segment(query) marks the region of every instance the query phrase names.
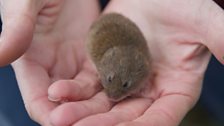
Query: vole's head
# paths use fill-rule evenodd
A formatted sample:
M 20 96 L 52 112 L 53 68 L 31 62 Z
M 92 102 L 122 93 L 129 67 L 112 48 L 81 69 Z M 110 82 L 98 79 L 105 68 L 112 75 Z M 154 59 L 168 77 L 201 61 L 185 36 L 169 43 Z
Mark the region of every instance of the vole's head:
M 132 47 L 129 48 L 125 47 L 115 47 L 110 49 L 104 54 L 104 55 L 99 66 L 98 65 L 98 70 L 101 78 L 101 82 L 109 98 L 114 101 L 118 101 L 128 96 L 136 91 L 142 86 L 142 82 L 144 78 L 148 75 L 148 64 L 147 60 L 142 57 L 138 52 L 133 51 Z

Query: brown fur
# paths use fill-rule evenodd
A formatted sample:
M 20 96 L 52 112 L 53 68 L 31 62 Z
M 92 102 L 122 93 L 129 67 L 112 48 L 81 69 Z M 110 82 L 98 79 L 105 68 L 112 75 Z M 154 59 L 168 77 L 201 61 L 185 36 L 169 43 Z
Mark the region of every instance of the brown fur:
M 87 46 L 89 54 L 91 58 L 95 64 L 100 75 L 102 84 L 107 94 L 111 99 L 116 101 L 124 98 L 134 92 L 138 90 L 142 86 L 145 79 L 149 76 L 150 68 L 150 57 L 149 52 L 146 41 L 144 37 L 138 27 L 131 21 L 127 18 L 119 14 L 113 13 L 103 15 L 94 23 L 90 29 L 89 35 L 87 41 Z

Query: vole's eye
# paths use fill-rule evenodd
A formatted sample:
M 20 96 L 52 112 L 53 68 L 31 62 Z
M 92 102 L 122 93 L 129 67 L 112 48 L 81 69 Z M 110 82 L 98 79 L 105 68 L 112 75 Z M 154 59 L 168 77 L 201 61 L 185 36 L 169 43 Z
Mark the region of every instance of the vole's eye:
M 114 77 L 113 73 L 112 75 L 108 75 L 107 77 L 107 81 L 110 83 L 111 83 Z
M 108 82 L 112 83 L 110 82 L 112 82 L 112 77 L 110 75 L 108 78 Z
M 125 89 L 126 89 L 130 87 L 131 85 L 132 84 L 128 81 L 127 81 L 121 86 Z

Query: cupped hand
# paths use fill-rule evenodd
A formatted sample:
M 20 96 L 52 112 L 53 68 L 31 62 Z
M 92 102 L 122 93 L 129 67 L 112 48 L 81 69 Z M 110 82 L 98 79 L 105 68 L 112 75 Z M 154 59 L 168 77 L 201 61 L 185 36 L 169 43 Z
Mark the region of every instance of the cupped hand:
M 118 103 L 111 103 L 102 91 L 87 100 L 77 101 L 74 98 L 84 94 L 93 93 L 83 89 L 83 93 L 74 95 L 74 91 L 66 94 L 60 94 L 58 89 L 60 85 L 53 84 L 49 91 L 51 91 L 53 96 L 68 98 L 73 97 L 74 101 L 62 104 L 51 113 L 50 119 L 54 126 L 112 126 L 174 126 L 178 125 L 188 111 L 194 106 L 200 95 L 204 74 L 210 58 L 210 53 L 208 49 L 218 58 L 220 62 L 224 63 L 223 59 L 224 51 L 222 47 L 224 46 L 221 33 L 224 33 L 224 26 L 223 22 L 224 16 L 222 9 L 217 6 L 212 0 L 190 0 L 186 1 L 174 0 L 157 1 L 159 0 L 143 0 L 139 1 L 133 0 L 112 0 L 103 13 L 117 12 L 122 14 L 129 18 L 137 24 L 143 33 L 147 40 L 153 61 L 151 79 L 139 98 L 130 98 Z
M 41 23 L 46 22 L 40 17 L 46 17 L 45 13 L 46 14 L 52 14 L 48 10 L 55 7 L 51 7 L 60 5 L 61 2 L 62 4 L 62 0 L 54 0 L 56 1 L 48 0 L 33 0 L 29 1 L 25 0 L 21 0 L 19 3 L 15 0 L 0 0 L 0 3 L 1 7 L 0 7 L 2 23 L 3 23 L 1 36 L 0 43 L 0 66 L 3 66 L 8 64 L 12 62 L 22 55 L 27 49 L 29 46 L 31 42 L 35 28 L 36 20 L 39 20 L 38 23 Z
M 1 45 L 0 51 L 2 51 L 0 54 L 1 63 L 10 62 L 20 55 L 23 54 L 19 59 L 12 63 L 23 99 L 26 108 L 31 118 L 43 126 L 50 126 L 49 118 L 50 112 L 60 104 L 58 101 L 72 100 L 68 98 L 64 99 L 63 98 L 59 99 L 55 96 L 51 97 L 51 92 L 48 93 L 48 88 L 52 83 L 61 87 L 59 89 L 61 94 L 72 93 L 79 93 L 79 97 L 72 97 L 73 99 L 78 100 L 89 98 L 101 88 L 97 85 L 99 80 L 93 66 L 88 62 L 86 56 L 84 48 L 84 40 L 88 30 L 93 21 L 99 16 L 99 6 L 97 1 L 88 1 L 88 2 L 81 0 L 48 0 L 44 2 L 40 0 L 22 1 L 17 5 L 18 2 L 11 0 L 1 0 L 1 11 L 3 15 L 3 33 L 1 37 L 4 41 Z M 89 92 L 88 94 L 84 94 L 83 90 Z M 2 60 L 3 57 L 4 62 Z

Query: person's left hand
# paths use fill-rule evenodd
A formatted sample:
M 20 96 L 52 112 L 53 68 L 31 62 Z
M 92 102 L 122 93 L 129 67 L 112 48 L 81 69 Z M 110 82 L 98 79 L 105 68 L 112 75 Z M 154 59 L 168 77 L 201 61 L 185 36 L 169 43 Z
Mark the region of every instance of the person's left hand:
M 206 45 L 216 56 L 220 61 L 224 63 L 221 57 L 223 50 L 220 46 L 223 39 L 219 32 L 223 33 L 224 29 L 224 25 L 221 24 L 224 18 L 223 12 L 212 0 L 189 0 L 187 1 L 173 0 L 160 1 L 156 0 L 143 0 L 139 1 L 133 0 L 112 0 L 104 13 L 117 12 L 121 13 L 135 22 L 139 27 L 146 38 L 152 55 L 153 63 L 153 74 L 151 82 L 146 86 L 150 87 L 144 93 L 143 97 L 137 98 L 130 98 L 115 104 L 109 101 L 107 97 L 104 93 L 99 91 L 96 95 L 85 100 L 79 101 L 73 98 L 71 101 L 61 105 L 51 113 L 50 120 L 54 126 L 116 126 L 174 126 L 178 125 L 185 115 L 194 105 L 198 99 L 201 90 L 203 77 L 206 68 L 210 57 L 210 53 L 205 46 Z M 81 94 L 78 94 L 75 88 L 80 89 L 71 85 L 62 90 L 69 90 L 70 94 L 60 95 L 62 88 L 59 84 L 53 84 L 48 91 L 55 92 L 51 95 L 59 97 L 78 97 L 84 94 L 93 93 L 88 90 L 83 89 L 78 91 Z M 91 80 L 86 76 L 82 75 L 82 79 Z M 73 87 L 74 92 L 67 88 Z M 214 41 L 214 45 L 210 43 Z

